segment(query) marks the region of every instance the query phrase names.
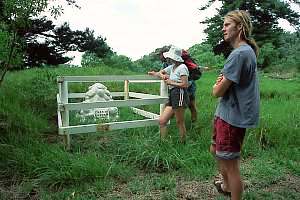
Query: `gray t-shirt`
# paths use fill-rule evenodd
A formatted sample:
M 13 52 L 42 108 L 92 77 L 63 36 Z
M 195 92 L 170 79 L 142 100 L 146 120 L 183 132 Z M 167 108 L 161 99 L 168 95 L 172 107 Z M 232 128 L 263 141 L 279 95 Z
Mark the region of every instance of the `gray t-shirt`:
M 188 76 L 189 74 L 187 66 L 185 64 L 181 64 L 174 69 L 176 70 L 173 70 L 174 66 L 175 65 L 170 65 L 164 69 L 163 69 L 168 75 L 169 73 L 169 79 L 173 81 L 178 82 L 180 83 L 181 81 L 181 76 Z M 169 87 L 171 90 L 174 86 L 169 85 Z
M 219 117 L 228 123 L 234 126 L 244 128 L 248 128 L 257 126 L 259 121 L 259 105 L 260 101 L 259 90 L 259 83 L 258 78 L 256 57 L 254 52 L 250 46 L 245 44 L 237 48 L 232 51 L 227 60 L 222 71 L 223 75 L 228 79 L 232 81 L 232 85 L 220 99 L 215 115 Z

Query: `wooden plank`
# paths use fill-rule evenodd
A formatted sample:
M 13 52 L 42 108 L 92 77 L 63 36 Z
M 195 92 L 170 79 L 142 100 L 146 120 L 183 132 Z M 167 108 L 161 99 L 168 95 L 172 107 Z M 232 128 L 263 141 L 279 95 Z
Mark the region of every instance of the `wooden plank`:
M 168 88 L 167 84 L 163 81 L 161 81 L 160 88 L 160 96 L 164 97 L 168 97 Z M 165 104 L 163 103 L 164 104 L 160 104 L 160 115 L 162 114 L 165 108 Z
M 124 100 L 125 100 L 129 99 L 129 82 L 130 81 L 126 80 L 124 82 Z
M 143 93 L 130 92 L 129 95 L 131 97 L 142 99 L 150 99 L 161 98 L 161 96 L 157 95 L 155 95 Z
M 60 104 L 61 102 L 60 96 L 61 95 L 57 94 L 57 104 Z
M 58 91 L 59 99 L 60 101 L 58 102 L 61 102 L 62 90 L 62 83 L 59 82 L 58 85 Z
M 148 75 L 105 75 L 103 76 L 63 76 L 59 77 L 60 82 L 61 81 L 76 82 L 99 82 L 97 81 L 104 82 L 122 82 L 126 80 L 161 80 L 157 77 L 156 77 Z
M 143 93 L 129 92 L 129 97 L 131 97 L 141 99 L 152 99 L 161 98 L 161 96 L 157 95 Z M 69 99 L 72 98 L 83 98 L 85 97 L 85 93 L 69 93 Z M 122 97 L 124 96 L 124 92 L 111 92 L 112 97 Z
M 85 93 L 69 93 L 69 98 L 83 98 L 85 97 Z M 124 92 L 111 92 L 112 97 L 122 97 L 124 96 Z
M 59 110 L 63 110 L 64 108 L 68 110 L 77 110 L 94 108 L 98 108 L 117 107 L 133 107 L 137 106 L 144 105 L 161 104 L 166 103 L 168 98 L 164 97 L 159 97 L 161 98 L 151 99 L 137 99 L 121 100 L 105 101 L 101 102 L 83 103 L 68 103 L 60 105 L 58 105 L 59 109 Z
M 154 119 L 158 119 L 160 116 L 157 114 L 150 112 L 140 109 L 133 107 L 131 107 L 131 109 L 134 113 L 138 114 L 147 118 Z
M 68 95 L 69 99 L 72 98 L 84 98 L 85 97 L 85 93 L 69 93 L 69 97 Z
M 68 102 L 68 82 L 64 81 L 62 83 L 61 98 L 62 104 L 67 104 Z M 69 126 L 69 110 L 66 108 L 61 112 L 62 116 L 62 125 L 65 126 Z M 69 134 L 64 134 L 64 140 L 66 148 L 67 149 L 69 150 L 70 148 L 71 139 Z M 60 104 L 59 103 L 58 108 L 62 105 Z M 58 110 L 60 110 L 59 108 Z
M 159 125 L 159 123 L 157 119 L 145 119 L 145 120 L 125 121 L 119 122 L 115 122 L 99 124 L 91 124 L 85 125 L 71 126 L 63 127 L 59 128 L 59 133 L 62 134 L 74 134 L 85 133 L 98 132 L 115 130 L 131 128 L 135 128 L 149 126 L 154 126 Z
M 160 83 L 161 80 L 160 79 L 158 80 L 130 80 L 130 83 Z
M 57 111 L 58 121 L 58 126 L 59 128 L 62 127 L 62 121 L 61 112 L 59 111 Z

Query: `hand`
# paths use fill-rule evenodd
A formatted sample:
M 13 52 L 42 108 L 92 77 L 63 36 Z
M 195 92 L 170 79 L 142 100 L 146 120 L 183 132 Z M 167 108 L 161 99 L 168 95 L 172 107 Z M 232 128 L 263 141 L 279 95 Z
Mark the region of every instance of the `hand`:
M 166 80 L 169 79 L 169 75 L 167 74 L 162 74 L 161 77 L 162 80 Z
M 209 69 L 209 67 L 208 66 L 204 66 L 203 69 L 204 71 L 208 71 Z
M 222 81 L 224 76 L 222 75 L 224 74 L 220 74 L 217 79 L 215 85 L 217 85 Z
M 149 75 L 155 76 L 156 74 L 156 72 L 154 71 L 149 71 L 148 74 Z
M 173 80 L 171 80 L 167 78 L 168 79 L 164 79 L 164 81 L 167 85 L 171 85 L 172 81 Z

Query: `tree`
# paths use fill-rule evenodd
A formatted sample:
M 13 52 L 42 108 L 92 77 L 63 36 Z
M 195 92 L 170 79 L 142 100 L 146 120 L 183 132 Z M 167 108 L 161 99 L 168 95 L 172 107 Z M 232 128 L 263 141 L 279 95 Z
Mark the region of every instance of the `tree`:
M 72 31 L 70 28 L 68 23 L 65 23 L 59 27 L 55 28 L 53 22 L 45 17 L 41 17 L 37 18 L 37 15 L 46 8 L 48 4 L 47 0 L 20 2 L 20 5 L 12 3 L 18 1 L 11 1 L 8 0 L 4 1 L 0 1 L 0 17 L 11 36 L 10 37 L 15 39 L 5 46 L 1 46 L 4 50 L 13 49 L 11 57 L 16 57 L 16 50 L 17 48 L 20 55 L 18 57 L 24 57 L 18 61 L 24 61 L 24 65 L 15 62 L 15 59 L 6 59 L 10 56 L 4 56 L 0 57 L 0 60 L 9 60 L 9 66 L 13 66 L 13 69 L 20 69 L 26 66 L 40 66 L 44 64 L 53 65 L 62 64 L 68 62 L 71 58 L 65 56 L 66 51 L 79 51 L 91 53 L 95 53 L 100 58 L 112 55 L 112 50 L 106 43 L 106 39 L 99 36 L 97 37 L 94 36 L 94 31 L 87 28 L 85 31 Z M 34 9 L 27 12 L 30 13 L 24 16 L 23 10 L 18 10 L 19 17 L 12 17 L 9 13 L 13 13 L 9 10 L 16 10 L 15 6 L 23 8 L 27 3 L 32 6 L 33 5 L 37 7 L 40 5 L 39 10 Z M 51 7 L 51 12 L 56 18 L 60 13 L 63 8 L 59 6 L 57 7 Z M 65 0 L 68 4 L 72 4 L 78 7 L 73 0 Z M 3 70 L 3 78 L 8 68 L 8 67 L 1 67 Z M 17 15 L 13 14 L 11 15 L 15 16 Z
M 59 27 L 55 28 L 52 21 L 46 19 L 46 17 L 36 19 L 32 20 L 31 26 L 28 29 L 20 31 L 20 37 L 24 37 L 26 41 L 26 53 L 25 64 L 31 66 L 39 66 L 42 64 L 56 65 L 66 63 L 71 59 L 63 55 L 68 51 L 78 51 L 90 53 L 95 53 L 96 57 L 103 58 L 112 54 L 112 51 L 103 38 L 99 36 L 97 37 L 94 36 L 94 31 L 87 28 L 85 31 L 72 31 L 70 28 L 68 23 L 65 23 Z
M 209 25 L 204 32 L 207 33 L 207 38 L 206 42 L 210 44 L 214 47 L 214 52 L 217 54 L 223 53 L 227 57 L 231 50 L 228 46 L 222 39 L 222 31 L 223 22 L 222 17 L 229 11 L 238 9 L 243 10 L 247 10 L 250 14 L 252 18 L 253 24 L 253 35 L 259 46 L 261 46 L 265 43 L 272 43 L 276 48 L 280 46 L 279 41 L 280 36 L 283 31 L 278 25 L 278 19 L 282 18 L 290 22 L 298 31 L 300 27 L 300 15 L 296 12 L 291 9 L 290 4 L 293 3 L 298 3 L 298 1 L 291 1 L 269 0 L 262 1 L 246 0 L 221 0 L 223 6 L 218 10 L 218 14 L 211 18 L 205 20 L 200 23 Z M 211 6 L 216 0 L 210 0 L 207 5 L 200 8 L 200 10 L 204 10 Z
M 12 58 L 19 57 L 20 53 L 19 49 L 22 49 L 23 45 L 22 38 L 18 37 L 18 29 L 26 29 L 28 26 L 30 21 L 29 19 L 33 17 L 37 17 L 40 13 L 46 9 L 48 5 L 48 0 L 28 0 L 24 1 L 16 0 L 0 0 L 0 22 L 1 20 L 0 29 L 0 33 L 5 36 L 7 42 L 2 46 L 0 48 L 1 51 L 5 52 L 0 59 L 2 60 L 1 64 L 0 87 L 7 71 L 11 66 Z M 62 8 L 60 7 L 54 8 L 53 6 L 52 10 L 54 15 L 59 14 Z M 69 4 L 73 4 L 76 2 L 73 0 L 66 0 Z

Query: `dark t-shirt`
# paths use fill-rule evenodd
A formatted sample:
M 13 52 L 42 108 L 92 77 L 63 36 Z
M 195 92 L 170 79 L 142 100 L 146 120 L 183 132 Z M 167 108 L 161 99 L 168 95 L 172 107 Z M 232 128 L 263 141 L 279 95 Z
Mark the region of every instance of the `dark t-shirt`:
M 226 62 L 222 71 L 223 75 L 228 79 L 232 81 L 232 85 L 220 99 L 215 115 L 219 117 L 228 123 L 234 126 L 244 128 L 248 128 L 257 126 L 259 121 L 259 105 L 260 101 L 259 90 L 259 84 L 257 70 L 257 65 L 256 56 L 253 50 L 249 45 L 245 44 L 233 50 L 229 56 Z

